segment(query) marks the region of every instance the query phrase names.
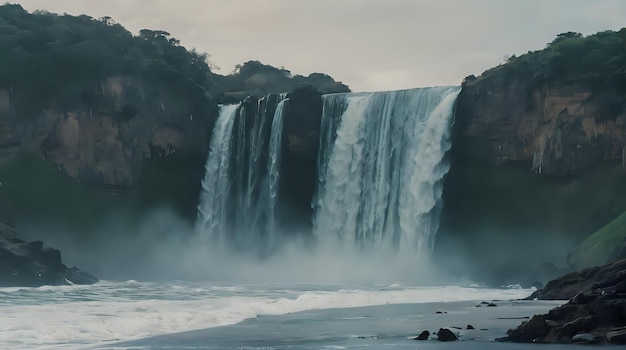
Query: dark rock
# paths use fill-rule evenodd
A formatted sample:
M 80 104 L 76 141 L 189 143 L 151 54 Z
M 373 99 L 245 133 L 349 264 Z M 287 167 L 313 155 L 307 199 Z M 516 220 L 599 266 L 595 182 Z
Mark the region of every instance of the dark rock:
M 619 328 L 614 328 L 607 332 L 606 337 L 607 342 L 615 344 L 622 344 L 622 345 L 626 344 L 626 327 L 623 327 Z
M 71 266 L 73 267 L 67 269 L 65 273 L 66 275 L 66 279 L 74 284 L 83 285 L 94 284 L 100 281 L 96 277 L 86 272 L 81 270 L 75 266 Z
M 75 267 L 69 268 L 62 263 L 60 250 L 45 246 L 42 241 L 27 242 L 14 237 L 0 237 L 0 286 L 14 286 L 35 287 L 43 285 L 92 284 L 98 282 L 97 278 Z
M 622 259 L 611 264 L 601 267 L 591 267 L 578 272 L 572 272 L 549 282 L 544 289 L 535 292 L 526 299 L 530 300 L 534 299 L 547 300 L 568 300 L 576 297 L 580 303 L 586 303 L 587 301 L 579 299 L 593 298 L 597 293 L 593 293 L 585 295 L 584 292 L 590 292 L 594 289 L 601 289 L 605 294 L 611 285 L 621 290 L 623 286 L 626 290 L 626 285 L 624 282 L 624 276 L 626 276 L 626 259 Z
M 356 338 L 361 339 L 378 339 L 378 336 L 359 336 Z
M 429 336 L 430 336 L 430 332 L 426 330 L 426 331 L 421 332 L 414 340 L 428 340 Z
M 547 335 L 551 328 L 546 324 L 545 319 L 543 315 L 536 315 L 528 321 L 523 322 L 521 326 L 513 330 L 509 330 L 507 333 L 509 340 L 513 342 L 534 342 L 538 339 L 543 337 Z
M 469 330 L 471 330 L 476 329 L 471 325 L 467 325 L 466 329 Z
M 600 327 L 617 326 L 626 325 L 626 321 L 624 318 L 623 310 L 626 303 L 626 299 L 618 300 L 607 300 L 599 298 L 593 305 L 593 310 L 592 312 L 595 317 L 596 326 Z
M 529 321 L 523 323 L 515 329 L 508 331 L 506 341 L 519 342 L 564 343 L 577 342 L 592 343 L 605 341 L 620 344 L 626 344 L 626 259 L 600 267 L 596 267 L 568 274 L 556 280 L 549 282 L 544 290 L 533 293 L 534 297 L 549 299 L 566 296 L 572 296 L 568 303 L 551 310 L 545 315 L 536 315 Z
M 487 307 L 496 307 L 498 306 L 494 303 L 491 303 L 487 304 Z
M 583 333 L 593 329 L 594 324 L 594 320 L 593 316 L 586 316 L 582 317 L 579 317 L 573 320 L 562 325 L 562 329 L 561 334 L 567 337 L 573 337 L 574 335 Z M 555 328 L 559 326 L 558 322 Z
M 450 330 L 446 328 L 440 328 L 438 332 L 437 333 L 437 338 L 438 340 L 443 342 L 456 341 L 458 340 L 458 337 Z

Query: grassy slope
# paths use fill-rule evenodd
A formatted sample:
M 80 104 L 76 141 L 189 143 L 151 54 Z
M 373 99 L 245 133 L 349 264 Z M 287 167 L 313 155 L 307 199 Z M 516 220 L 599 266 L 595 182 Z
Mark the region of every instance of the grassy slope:
M 618 217 L 590 236 L 580 245 L 572 257 L 571 261 L 576 267 L 580 268 L 590 266 L 606 264 L 609 260 L 615 257 L 623 251 L 626 247 L 626 211 Z

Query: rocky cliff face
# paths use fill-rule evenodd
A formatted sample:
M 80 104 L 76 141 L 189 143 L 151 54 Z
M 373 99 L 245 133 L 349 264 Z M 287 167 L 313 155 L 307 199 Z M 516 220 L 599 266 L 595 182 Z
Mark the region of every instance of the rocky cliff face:
M 624 160 L 626 140 L 626 129 L 624 122 L 626 115 L 624 108 L 613 110 L 607 108 L 607 91 L 593 91 L 590 87 L 580 84 L 530 86 L 521 79 L 502 81 L 471 78 L 465 81 L 458 102 L 457 123 L 462 129 L 462 135 L 473 151 L 484 156 L 486 161 L 492 164 L 501 164 L 511 161 L 522 161 L 532 163 L 530 168 L 534 173 L 564 175 L 581 173 L 598 163 L 604 161 L 626 164 Z
M 165 86 L 154 86 L 138 78 L 117 76 L 108 78 L 101 84 L 95 87 L 89 108 L 62 109 L 52 105 L 39 115 L 28 117 L 27 123 L 24 116 L 11 112 L 10 95 L 5 91 L 0 102 L 0 156 L 5 158 L 24 150 L 41 153 L 48 160 L 57 165 L 58 169 L 82 183 L 96 185 L 126 186 L 135 184 L 141 172 L 143 158 L 160 158 L 178 152 L 205 151 L 217 106 L 205 97 L 181 96 Z
M 528 275 L 538 264 L 551 263 L 566 267 L 568 256 L 583 239 L 609 222 L 625 210 L 626 178 L 624 155 L 626 140 L 626 97 L 616 88 L 597 89 L 582 81 L 554 81 L 541 83 L 523 75 L 490 73 L 479 77 L 467 77 L 457 101 L 456 121 L 453 132 L 453 147 L 450 153 L 452 165 L 444 186 L 444 212 L 437 246 L 443 253 L 451 251 L 474 262 L 478 271 L 491 271 L 487 279 L 494 284 L 505 284 L 514 280 L 511 276 L 517 274 Z

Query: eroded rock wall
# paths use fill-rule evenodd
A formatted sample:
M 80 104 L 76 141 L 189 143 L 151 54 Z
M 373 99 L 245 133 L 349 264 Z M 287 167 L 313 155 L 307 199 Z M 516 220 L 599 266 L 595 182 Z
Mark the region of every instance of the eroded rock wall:
M 583 84 L 530 86 L 519 80 L 515 80 L 499 83 L 476 79 L 465 82 L 458 101 L 457 123 L 462 129 L 462 135 L 473 152 L 480 154 L 491 164 L 500 164 L 510 161 L 520 161 L 531 162 L 531 170 L 537 173 L 563 175 L 580 173 L 601 161 L 607 160 L 622 163 L 623 150 L 626 143 L 626 129 L 624 125 L 626 114 L 624 109 L 617 112 L 609 111 L 603 103 L 606 92 L 593 90 Z
M 141 173 L 143 158 L 162 158 L 178 152 L 206 152 L 209 138 L 217 107 L 208 96 L 204 96 L 200 88 L 197 96 L 186 96 L 166 86 L 155 85 L 138 78 L 115 76 L 107 79 L 85 96 L 82 107 L 65 109 L 52 104 L 38 115 L 21 115 L 10 108 L 11 93 L 4 90 L 0 93 L 0 158 L 7 158 L 22 151 L 39 152 L 48 160 L 56 164 L 59 170 L 82 183 L 93 185 L 126 186 L 135 184 Z
M 568 256 L 581 241 L 626 210 L 626 176 L 623 157 L 626 140 L 626 102 L 618 108 L 607 108 L 606 100 L 626 99 L 617 89 L 597 89 L 580 82 L 556 83 L 540 83 L 527 77 L 491 75 L 467 78 L 458 99 L 450 158 L 452 165 L 444 186 L 444 211 L 438 241 L 438 251 L 457 254 L 460 260 L 472 261 L 476 270 L 492 274 L 488 277 L 495 285 L 515 281 L 514 273 L 527 274 L 540 264 L 549 263 L 566 266 Z

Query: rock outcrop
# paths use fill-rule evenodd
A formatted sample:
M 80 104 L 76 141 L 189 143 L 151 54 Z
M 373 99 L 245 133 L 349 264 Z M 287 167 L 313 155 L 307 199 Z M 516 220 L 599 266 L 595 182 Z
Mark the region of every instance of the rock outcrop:
M 0 286 L 5 287 L 13 286 L 24 287 L 35 287 L 48 285 L 92 284 L 98 282 L 97 278 L 75 267 L 69 268 L 62 263 L 61 254 L 59 250 L 46 246 L 40 241 L 36 241 L 28 242 L 18 238 L 5 236 L 8 230 L 3 230 L 3 236 L 0 236 Z
M 502 341 L 544 343 L 570 343 L 574 342 L 626 344 L 626 258 L 608 265 L 586 269 L 580 272 L 571 273 L 548 283 L 545 288 L 534 293 L 528 298 L 545 300 L 564 299 L 570 299 L 567 303 L 550 311 L 548 314 L 535 316 L 515 329 L 507 331 L 508 337 L 501 339 Z

